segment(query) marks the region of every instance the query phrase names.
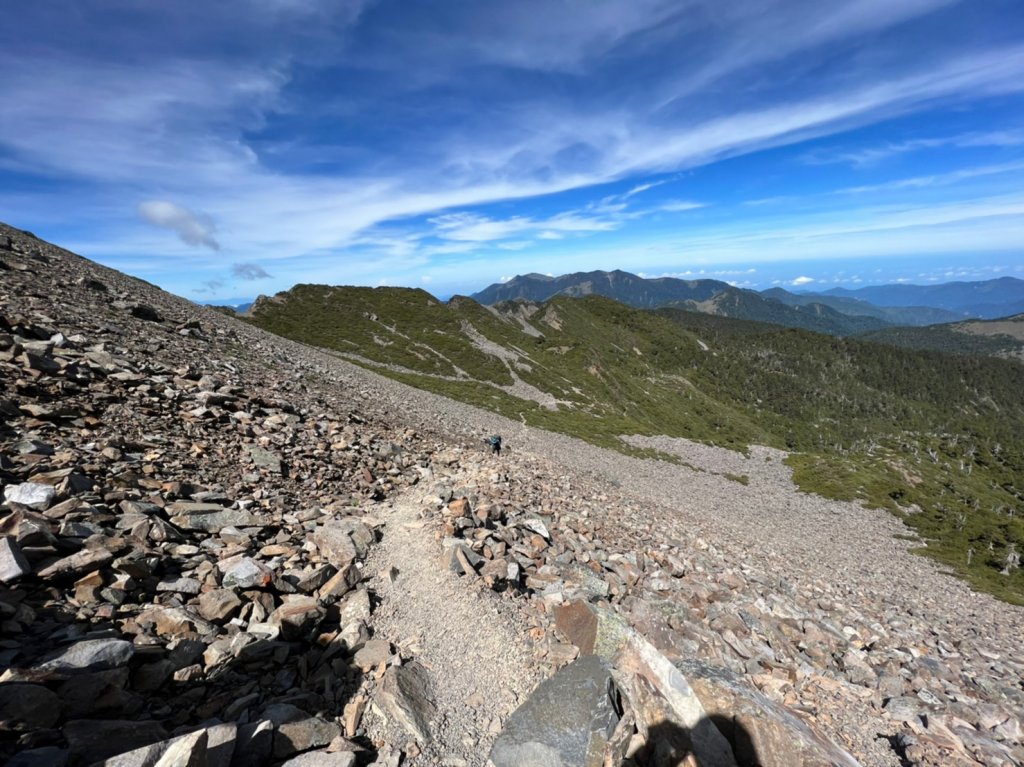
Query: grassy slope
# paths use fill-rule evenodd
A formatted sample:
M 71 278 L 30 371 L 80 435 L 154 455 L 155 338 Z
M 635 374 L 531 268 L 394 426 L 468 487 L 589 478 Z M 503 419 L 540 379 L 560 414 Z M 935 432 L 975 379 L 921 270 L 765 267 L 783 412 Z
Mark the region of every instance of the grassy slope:
M 1009 543 L 1024 548 L 1024 475 L 1024 366 L 1002 360 L 951 356 L 818 335 L 810 332 L 668 309 L 650 312 L 629 308 L 605 298 L 557 299 L 526 311 L 542 338 L 530 336 L 509 316 L 512 308 L 499 306 L 498 315 L 465 298 L 442 305 L 421 290 L 296 287 L 283 302 L 262 303 L 253 321 L 289 337 L 408 369 L 404 372 L 380 370 L 395 378 L 545 428 L 575 435 L 601 445 L 624 449 L 617 435 L 635 433 L 681 436 L 739 449 L 756 442 L 789 449 L 799 487 L 834 498 L 861 498 L 901 515 L 930 543 L 926 551 L 980 587 L 1012 602 L 1024 603 L 1024 573 L 998 574 Z M 553 410 L 498 389 L 511 383 L 514 376 L 565 403 Z M 465 324 L 517 356 L 506 362 L 477 348 L 463 331 Z M 968 549 L 975 550 L 970 568 L 966 564 Z

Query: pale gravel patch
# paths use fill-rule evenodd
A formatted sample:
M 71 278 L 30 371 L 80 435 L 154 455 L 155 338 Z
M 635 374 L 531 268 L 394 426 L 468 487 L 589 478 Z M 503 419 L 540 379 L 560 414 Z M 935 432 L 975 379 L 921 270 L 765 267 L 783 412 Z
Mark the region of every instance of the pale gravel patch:
M 382 539 L 372 550 L 366 566 L 373 578 L 370 586 L 382 601 L 372 617 L 371 625 L 375 638 L 385 638 L 398 646 L 404 659 L 420 661 L 428 670 L 437 714 L 430 725 L 431 742 L 425 745 L 423 754 L 403 764 L 436 764 L 438 760 L 461 760 L 471 766 L 484 764 L 492 742 L 506 719 L 541 679 L 526 634 L 529 629 L 516 605 L 487 589 L 478 589 L 449 570 L 442 560 L 443 548 L 435 539 L 436 519 L 424 518 L 422 496 L 404 494 L 386 511 L 377 512 L 386 522 Z M 398 745 L 409 740 L 370 709 L 366 722 L 371 733 Z M 387 575 L 391 567 L 398 571 L 394 583 Z

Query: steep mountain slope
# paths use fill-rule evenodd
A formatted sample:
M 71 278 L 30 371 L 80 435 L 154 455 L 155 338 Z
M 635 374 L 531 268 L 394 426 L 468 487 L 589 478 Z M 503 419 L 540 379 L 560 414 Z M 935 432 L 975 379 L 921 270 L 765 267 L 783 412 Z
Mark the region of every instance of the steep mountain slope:
M 903 284 L 872 286 L 856 289 L 834 288 L 826 291 L 825 295 L 856 299 L 880 306 L 926 306 L 939 308 L 985 319 L 992 319 L 1024 312 L 1024 280 L 1011 277 L 1003 277 L 997 279 L 967 282 L 954 282 L 927 286 Z
M 1024 361 L 1024 313 L 1013 316 L 991 320 L 977 320 L 937 325 L 920 328 L 901 327 L 869 332 L 860 336 L 865 340 L 890 344 L 912 349 L 927 349 L 957 354 L 986 355 Z
M 646 279 L 617 269 L 611 272 L 597 271 L 551 277 L 533 274 L 515 277 L 507 282 L 494 284 L 470 297 L 483 304 L 490 305 L 509 300 L 524 299 L 533 302 L 544 302 L 555 296 L 582 297 L 592 295 L 600 295 L 632 307 L 649 309 L 664 306 L 673 306 L 717 315 L 775 323 L 835 335 L 846 335 L 886 327 L 887 322 L 871 316 L 852 317 L 821 304 L 791 306 L 777 301 L 766 299 L 757 292 L 733 287 L 726 283 L 713 280 L 682 280 L 674 278 L 658 278 Z
M 781 288 L 773 288 L 761 292 L 762 296 L 776 300 L 789 306 L 806 306 L 816 304 L 823 305 L 843 314 L 852 316 L 871 317 L 893 325 L 904 326 L 920 326 L 962 320 L 963 313 L 925 306 L 877 306 L 866 301 L 847 297 L 818 293 L 792 293 Z
M 628 640 L 615 657 L 615 708 L 629 715 L 615 731 L 638 752 L 621 766 L 662 765 L 665 745 L 692 762 L 691 733 L 717 727 L 737 754 L 768 767 L 854 763 L 828 739 L 853 753 L 862 766 L 1015 764 L 1024 761 L 1021 739 L 1024 611 L 975 593 L 908 550 L 907 528 L 884 512 L 795 491 L 779 451 L 754 447 L 746 454 L 653 436 L 645 441 L 683 464 L 622 455 L 388 380 L 321 351 L 263 332 L 0 225 L 0 658 L 0 759 L 11 765 L 158 764 L 274 765 L 484 765 L 491 744 L 517 711 L 538 707 L 530 688 L 539 678 L 575 668 L 594 615 L 602 637 Z M 764 334 L 797 340 L 807 334 L 690 313 L 691 331 L 644 324 L 627 311 L 618 343 L 651 327 L 704 360 L 724 356 L 727 338 Z M 517 304 L 497 321 L 543 346 L 540 330 L 609 318 L 598 301 L 587 318 Z M 558 688 L 558 716 L 543 719 L 541 737 L 586 705 L 577 688 Z M 480 434 L 505 433 L 514 450 L 498 458 L 484 454 Z M 496 354 L 499 346 L 467 328 L 464 337 Z M 688 718 L 667 717 L 683 695 Z M 589 343 L 614 328 L 602 324 Z
M 1000 576 L 1002 558 L 1024 543 L 1024 522 L 1013 513 L 1024 492 L 1019 480 L 1024 470 L 1024 369 L 1012 362 L 907 350 L 666 308 L 653 313 L 627 307 L 602 297 L 556 298 L 542 305 L 507 301 L 488 310 L 465 298 L 441 305 L 419 290 L 302 287 L 259 303 L 252 320 L 265 328 L 353 355 L 397 379 L 501 412 L 518 420 L 616 447 L 623 434 L 672 435 L 738 448 L 757 442 L 800 452 L 790 459 L 803 487 L 836 497 L 863 498 L 902 515 L 931 541 L 927 552 L 971 578 L 972 582 L 1015 600 L 1024 600 L 1024 581 L 1016 571 Z

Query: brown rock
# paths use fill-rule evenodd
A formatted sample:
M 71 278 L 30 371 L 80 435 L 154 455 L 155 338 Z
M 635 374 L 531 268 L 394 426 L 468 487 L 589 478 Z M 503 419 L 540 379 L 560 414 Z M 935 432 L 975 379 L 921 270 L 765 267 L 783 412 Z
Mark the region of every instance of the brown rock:
M 202 618 L 208 621 L 216 623 L 222 623 L 230 619 L 241 608 L 242 602 L 234 592 L 228 589 L 216 589 L 200 595 L 196 609 Z
M 569 641 L 573 645 L 577 647 L 581 655 L 588 655 L 594 653 L 598 629 L 598 616 L 585 602 L 577 601 L 557 606 L 554 610 L 555 622 L 557 628 Z

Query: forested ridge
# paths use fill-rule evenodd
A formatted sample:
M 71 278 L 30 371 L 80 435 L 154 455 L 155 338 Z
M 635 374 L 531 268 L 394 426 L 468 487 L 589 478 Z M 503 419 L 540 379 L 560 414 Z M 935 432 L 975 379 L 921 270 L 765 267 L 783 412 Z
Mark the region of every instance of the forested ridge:
M 752 443 L 788 449 L 795 480 L 803 490 L 842 499 L 861 499 L 899 514 L 927 541 L 926 551 L 980 587 L 1015 602 L 1024 602 L 1024 576 L 1013 564 L 1024 543 L 1024 438 L 1024 367 L 1017 362 L 975 355 L 951 355 L 673 309 L 637 310 L 602 297 L 556 298 L 544 303 L 508 302 L 489 309 L 462 297 L 443 304 L 421 290 L 342 288 L 304 285 L 256 305 L 251 321 L 277 333 L 344 353 L 392 377 L 532 424 L 624 450 L 632 450 L 618 438 L 627 434 L 668 434 L 742 450 Z

